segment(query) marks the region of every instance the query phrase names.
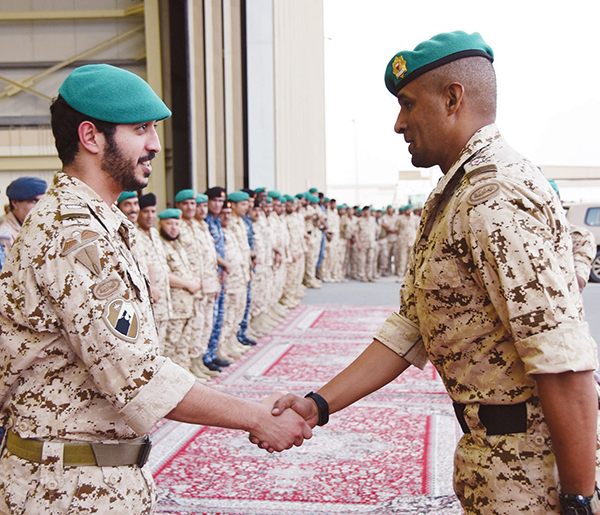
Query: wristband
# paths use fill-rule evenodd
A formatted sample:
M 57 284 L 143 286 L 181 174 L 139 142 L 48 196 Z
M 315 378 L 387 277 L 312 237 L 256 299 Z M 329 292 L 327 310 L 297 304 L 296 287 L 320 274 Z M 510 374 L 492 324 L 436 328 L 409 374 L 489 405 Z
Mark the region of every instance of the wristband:
M 581 495 L 565 494 L 559 494 L 559 498 L 563 513 L 566 515 L 593 515 L 600 507 L 600 491 L 596 485 L 593 496 L 585 497 Z
M 311 392 L 304 396 L 306 398 L 310 398 L 316 403 L 318 410 L 318 420 L 317 425 L 322 426 L 326 424 L 329 420 L 329 406 L 326 400 L 321 396 L 313 392 Z

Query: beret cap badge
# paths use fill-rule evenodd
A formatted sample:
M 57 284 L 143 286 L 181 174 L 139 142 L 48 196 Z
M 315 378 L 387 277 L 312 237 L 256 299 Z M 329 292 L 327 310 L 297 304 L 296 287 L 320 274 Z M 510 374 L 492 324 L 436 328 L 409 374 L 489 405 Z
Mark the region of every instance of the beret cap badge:
M 394 71 L 393 72 L 396 78 L 398 79 L 403 77 L 407 70 L 406 65 L 407 64 L 402 55 L 398 56 L 396 56 L 393 62 L 392 66 Z

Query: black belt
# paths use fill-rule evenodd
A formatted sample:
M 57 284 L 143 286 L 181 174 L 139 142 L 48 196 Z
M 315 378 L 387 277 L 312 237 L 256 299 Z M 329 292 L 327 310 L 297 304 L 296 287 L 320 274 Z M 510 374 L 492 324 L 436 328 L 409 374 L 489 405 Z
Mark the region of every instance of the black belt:
M 516 433 L 525 433 L 527 430 L 527 407 L 525 402 L 517 404 L 509 405 L 490 405 L 480 404 L 478 415 L 479 419 L 485 427 L 487 431 L 487 435 L 498 435 Z M 466 405 L 457 403 L 453 403 L 453 407 L 457 418 L 462 430 L 466 434 L 470 434 L 470 430 L 464 418 L 464 410 Z

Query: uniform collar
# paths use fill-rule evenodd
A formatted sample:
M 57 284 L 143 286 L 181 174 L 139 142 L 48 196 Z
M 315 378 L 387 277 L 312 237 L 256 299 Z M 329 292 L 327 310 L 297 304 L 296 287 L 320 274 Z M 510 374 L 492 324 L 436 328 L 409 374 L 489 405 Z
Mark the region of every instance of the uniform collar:
M 114 236 L 119 232 L 130 246 L 131 240 L 131 234 L 135 231 L 135 227 L 115 205 L 109 205 L 91 188 L 85 183 L 79 179 L 60 171 L 54 175 L 54 187 L 67 191 L 73 196 L 77 198 L 88 207 L 109 233 Z
M 490 145 L 493 141 L 501 138 L 500 132 L 495 124 L 490 124 L 479 129 L 473 134 L 467 143 L 462 149 L 454 163 L 449 170 L 440 180 L 433 191 L 431 195 L 441 194 L 444 190 L 446 186 L 461 167 L 476 154 L 484 148 Z

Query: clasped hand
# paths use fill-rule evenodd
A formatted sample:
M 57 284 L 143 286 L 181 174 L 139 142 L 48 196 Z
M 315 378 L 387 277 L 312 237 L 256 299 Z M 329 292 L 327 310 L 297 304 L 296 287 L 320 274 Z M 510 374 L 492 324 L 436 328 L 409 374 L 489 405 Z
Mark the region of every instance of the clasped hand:
M 253 434 L 248 435 L 250 442 L 271 453 L 280 452 L 293 446 L 301 446 L 303 441 L 312 437 L 312 431 L 318 420 L 318 413 L 316 405 L 312 400 L 292 394 L 284 394 L 277 392 L 262 400 L 261 404 L 269 408 L 273 421 L 273 425 L 279 428 L 281 433 L 291 432 L 284 434 L 279 434 L 275 430 L 271 435 L 268 429 L 264 431 L 265 435 Z M 302 429 L 301 434 L 297 433 L 299 425 Z

